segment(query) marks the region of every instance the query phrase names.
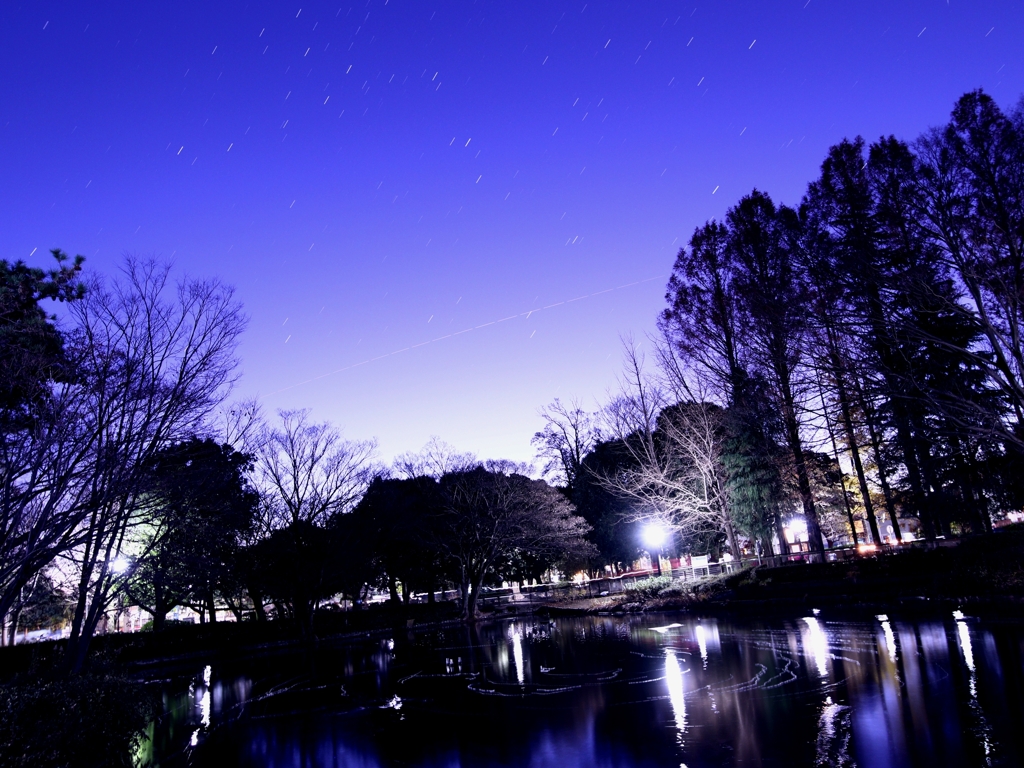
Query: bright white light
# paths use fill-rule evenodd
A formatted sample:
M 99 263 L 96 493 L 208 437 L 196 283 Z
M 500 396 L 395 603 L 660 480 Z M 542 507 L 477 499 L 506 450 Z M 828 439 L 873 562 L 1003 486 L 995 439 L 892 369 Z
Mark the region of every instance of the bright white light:
M 205 728 L 209 728 L 210 724 L 211 702 L 211 693 L 209 689 L 205 689 L 200 701 L 201 724 Z
M 824 678 L 828 676 L 827 663 L 829 655 L 828 640 L 817 619 L 812 617 L 803 618 L 809 630 L 805 640 L 805 649 L 809 650 L 815 662 L 819 675 Z
M 964 659 L 971 673 L 975 673 L 975 663 L 969 631 L 967 624 L 963 621 L 957 621 L 957 627 L 960 644 Z
M 705 670 L 707 667 L 708 654 L 707 650 L 706 633 L 704 627 L 699 624 L 696 628 L 695 632 L 701 658 Z
M 807 528 L 806 521 L 800 517 L 790 520 L 786 527 L 792 532 L 794 536 L 798 538 L 807 534 Z
M 642 530 L 642 539 L 645 545 L 650 548 L 655 550 L 659 549 L 664 545 L 668 538 L 669 532 L 665 526 L 660 523 L 654 522 L 645 525 Z
M 513 658 L 516 669 L 518 684 L 523 685 L 525 681 L 523 652 L 522 643 L 522 635 L 517 626 L 513 623 L 512 628 Z
M 117 574 L 122 574 L 129 569 L 129 562 L 124 556 L 117 556 L 112 562 L 110 567 L 113 572 Z
M 884 635 L 887 649 L 890 660 L 894 663 L 897 661 L 897 650 L 895 637 L 889 621 L 887 619 L 881 621 L 881 625 Z
M 686 727 L 686 710 L 683 680 L 683 672 L 673 649 L 666 649 L 666 659 L 665 678 L 668 690 L 670 702 L 674 713 L 676 725 L 680 732 L 684 734 Z
M 651 631 L 654 631 L 663 634 L 673 629 L 678 628 L 684 626 L 678 623 L 674 623 L 661 627 L 650 627 Z
M 211 699 L 210 682 L 212 674 L 211 666 L 207 665 L 203 671 L 203 692 L 199 701 L 200 709 L 201 723 L 202 727 L 208 729 L 210 725 L 211 705 Z

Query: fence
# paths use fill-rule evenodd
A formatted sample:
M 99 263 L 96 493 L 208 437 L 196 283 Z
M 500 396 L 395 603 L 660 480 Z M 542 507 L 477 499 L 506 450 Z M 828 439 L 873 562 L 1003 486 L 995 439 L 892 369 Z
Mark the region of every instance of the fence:
M 622 593 L 636 582 L 659 575 L 658 571 L 657 570 L 633 571 L 618 576 L 593 579 L 580 583 L 544 584 L 523 586 L 518 595 L 510 588 L 485 592 L 479 600 L 485 605 L 505 605 L 513 603 L 530 603 L 561 599 L 591 598 Z M 783 555 L 745 557 L 735 560 L 711 562 L 708 556 L 692 556 L 689 564 L 664 570 L 660 575 L 679 581 L 688 582 L 739 571 L 744 568 L 762 565 L 769 567 L 794 566 L 811 561 L 812 554 L 808 549 Z M 944 546 L 955 546 L 958 542 L 940 537 L 934 541 L 917 540 L 899 545 L 837 547 L 824 551 L 827 562 L 839 562 L 882 555 L 896 555 L 915 549 L 931 549 Z

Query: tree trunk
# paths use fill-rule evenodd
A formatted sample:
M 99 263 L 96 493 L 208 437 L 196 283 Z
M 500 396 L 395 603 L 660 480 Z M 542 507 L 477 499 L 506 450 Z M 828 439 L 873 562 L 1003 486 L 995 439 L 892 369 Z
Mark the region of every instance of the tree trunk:
M 786 556 L 789 552 L 789 547 L 785 537 L 782 521 L 782 516 L 780 512 L 776 510 L 773 514 L 776 538 L 779 546 L 779 556 Z
M 727 511 L 723 508 L 722 513 L 722 518 L 725 531 L 730 552 L 735 560 L 739 562 L 742 556 L 736 538 L 735 531 Z
M 482 576 L 472 584 L 467 603 L 467 619 L 474 620 L 479 617 L 478 602 L 480 590 L 482 583 Z
M 165 628 L 167 609 L 165 602 L 165 592 L 158 578 L 154 584 L 154 597 L 153 624 L 153 632 L 159 632 Z
M 888 474 L 884 460 L 881 454 L 881 442 L 877 432 L 873 412 L 867 403 L 860 388 L 857 392 L 867 428 L 876 465 L 879 482 L 882 490 L 887 512 L 897 541 L 901 544 L 903 539 L 901 531 L 891 488 L 888 481 Z
M 82 637 L 88 603 L 88 588 L 92 571 L 91 538 L 85 544 L 83 559 L 83 566 L 78 585 L 79 591 L 65 652 L 64 665 L 69 672 L 76 672 L 80 669 L 85 657 L 84 641 Z
M 934 494 L 936 488 L 940 487 L 932 453 L 932 444 L 925 436 L 925 426 L 920 419 L 911 419 L 911 424 L 913 431 L 913 444 L 924 485 L 930 497 Z M 936 535 L 941 534 L 947 536 L 951 536 L 950 523 L 947 516 L 941 513 L 941 507 L 937 513 L 934 501 L 922 509 L 922 514 L 927 516 Z
M 307 640 L 311 639 L 313 635 L 313 621 L 314 603 L 304 595 L 298 594 L 293 597 L 292 602 L 292 609 L 294 621 L 298 626 L 302 639 Z
M 792 394 L 786 381 L 784 396 L 786 401 L 783 415 L 786 426 L 786 430 L 791 452 L 793 456 L 803 511 L 806 523 L 809 543 L 811 551 L 817 555 L 823 555 L 824 547 L 805 461 L 802 443 L 799 434 Z
M 16 635 L 20 619 L 20 615 L 22 611 L 20 600 L 18 606 L 9 613 L 8 635 L 7 646 L 15 646 Z
M 842 469 L 840 464 L 838 447 L 832 421 L 828 412 L 828 405 L 825 400 L 824 387 L 819 376 L 818 380 L 819 392 L 823 410 L 822 410 L 837 466 L 840 472 L 840 489 L 849 522 L 852 539 L 855 547 L 859 544 L 858 537 L 855 525 L 855 520 L 847 491 L 842 476 Z
M 243 613 L 241 604 L 238 602 L 225 595 L 225 601 L 235 620 L 238 623 L 242 622 L 243 618 Z
M 842 494 L 845 509 L 847 514 L 854 546 L 858 546 L 858 538 L 855 526 L 855 520 L 848 494 L 841 476 L 840 478 L 840 490 Z M 836 453 L 837 465 L 838 463 L 838 453 Z M 834 440 L 833 442 L 834 450 L 835 450 Z
M 211 589 L 207 596 L 207 604 L 210 617 L 210 623 L 213 624 L 217 622 L 215 598 L 213 591 Z
M 837 392 L 840 403 L 840 410 L 844 428 L 847 438 L 847 443 L 857 477 L 866 517 L 873 541 L 876 545 L 881 545 L 882 543 L 864 470 L 859 452 L 858 443 L 853 423 L 848 395 L 840 374 L 837 378 Z
M 247 589 L 254 611 L 257 621 L 263 622 L 267 621 L 267 616 L 265 606 L 264 607 L 262 596 L 259 591 L 250 586 Z

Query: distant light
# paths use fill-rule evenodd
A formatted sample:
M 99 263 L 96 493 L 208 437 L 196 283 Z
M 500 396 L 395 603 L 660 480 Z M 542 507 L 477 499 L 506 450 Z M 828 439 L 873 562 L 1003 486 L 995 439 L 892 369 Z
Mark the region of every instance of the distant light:
M 817 618 L 809 617 L 803 619 L 809 630 L 805 640 L 805 650 L 810 653 L 815 662 L 819 675 L 824 678 L 828 676 L 827 661 L 829 657 L 829 649 L 828 640 Z
M 698 624 L 695 630 L 695 634 L 699 649 L 700 654 L 704 668 L 707 669 L 708 654 L 707 650 L 706 633 L 704 627 Z
M 668 529 L 660 523 L 647 523 L 642 530 L 641 535 L 642 540 L 647 547 L 654 549 L 660 549 L 668 539 L 669 535 Z
M 857 549 L 861 554 L 865 554 L 874 552 L 877 550 L 877 546 L 872 543 L 866 543 L 864 544 L 860 544 Z
M 517 681 L 520 686 L 525 685 L 525 673 L 523 649 L 522 637 L 522 633 L 515 623 L 510 626 L 513 649 L 513 660 L 516 670 Z
M 111 570 L 117 574 L 122 574 L 127 571 L 130 565 L 129 561 L 124 556 L 117 556 L 111 564 Z

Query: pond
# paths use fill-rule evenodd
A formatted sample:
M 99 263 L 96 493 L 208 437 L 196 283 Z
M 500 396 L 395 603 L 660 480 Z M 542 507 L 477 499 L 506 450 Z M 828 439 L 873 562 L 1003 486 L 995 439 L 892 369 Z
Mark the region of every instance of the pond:
M 881 616 L 870 622 L 831 621 L 813 614 L 794 620 L 765 622 L 655 615 L 550 619 L 536 617 L 324 643 L 313 653 L 198 663 L 191 673 L 152 683 L 162 687 L 165 714 L 154 724 L 148 753 L 155 765 L 313 767 L 458 766 L 675 766 L 691 768 L 710 766 L 975 766 L 1024 764 L 1024 688 L 1022 678 L 1023 624 L 979 621 L 956 614 L 942 620 L 905 622 Z

